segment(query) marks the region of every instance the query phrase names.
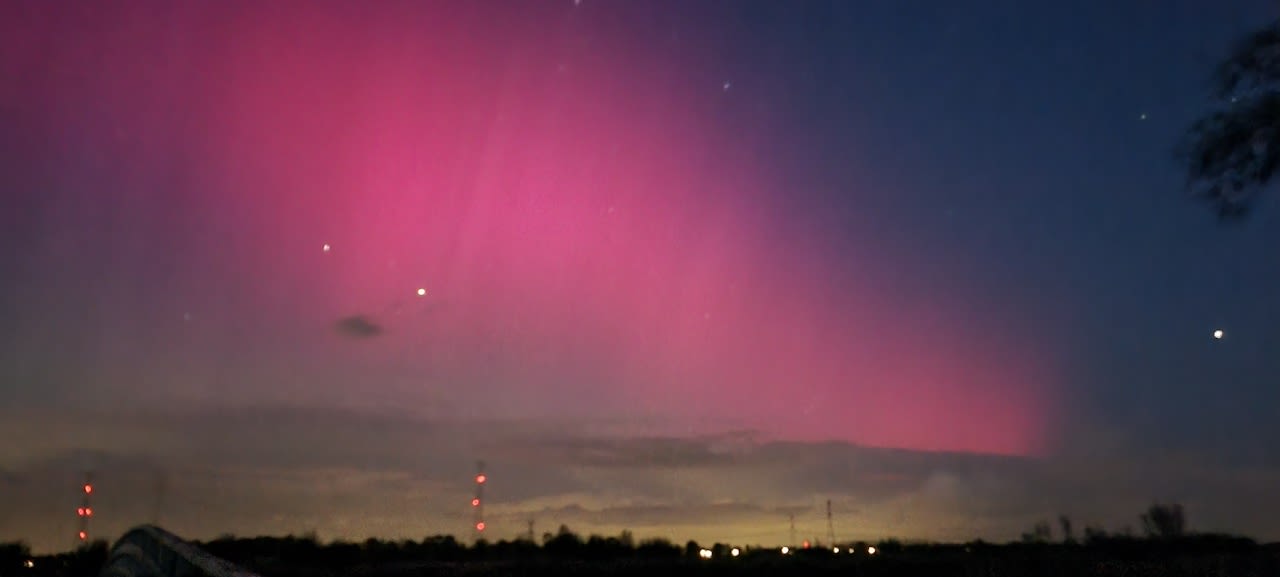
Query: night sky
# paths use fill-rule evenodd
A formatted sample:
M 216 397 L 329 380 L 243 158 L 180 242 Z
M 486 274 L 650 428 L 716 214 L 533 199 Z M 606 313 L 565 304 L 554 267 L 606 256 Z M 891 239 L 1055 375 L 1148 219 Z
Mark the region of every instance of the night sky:
M 72 546 L 83 470 L 96 475 L 95 537 L 153 520 L 187 537 L 317 532 L 322 539 L 470 534 L 470 482 L 477 459 L 487 462 L 489 537 L 505 538 L 566 524 L 579 531 L 782 545 L 793 513 L 801 536 L 825 536 L 824 502 L 832 499 L 839 538 L 1007 539 L 1057 514 L 1118 531 L 1154 500 L 1183 502 L 1192 527 L 1280 540 L 1280 419 L 1280 204 L 1264 201 L 1253 218 L 1227 226 L 1188 194 L 1174 151 L 1186 127 L 1208 106 L 1210 74 L 1238 38 L 1277 17 L 1274 1 L 1087 2 L 453 1 L 441 2 L 0 2 L 0 540 L 24 538 L 41 551 Z

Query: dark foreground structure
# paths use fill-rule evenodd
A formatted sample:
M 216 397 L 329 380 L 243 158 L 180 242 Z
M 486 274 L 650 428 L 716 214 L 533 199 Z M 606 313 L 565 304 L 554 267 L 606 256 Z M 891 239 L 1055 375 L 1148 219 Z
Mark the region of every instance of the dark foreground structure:
M 100 573 L 100 577 L 253 577 L 257 576 L 213 555 L 165 530 L 154 526 L 140 526 L 123 535 L 111 550 L 105 564 Z

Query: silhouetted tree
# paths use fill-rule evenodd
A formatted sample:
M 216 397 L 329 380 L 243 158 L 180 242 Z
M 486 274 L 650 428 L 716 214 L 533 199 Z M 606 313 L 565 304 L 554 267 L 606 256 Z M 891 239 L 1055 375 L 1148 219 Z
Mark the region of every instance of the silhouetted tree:
M 1067 544 L 1074 544 L 1075 540 L 1072 523 L 1070 519 L 1067 515 L 1059 515 L 1059 523 L 1063 538 L 1063 542 Z
M 1035 524 L 1030 532 L 1024 532 L 1022 535 L 1022 542 L 1027 543 L 1048 543 L 1051 539 L 1051 525 L 1046 521 L 1040 521 Z
M 463 550 L 463 546 L 451 535 L 436 535 L 425 538 L 420 546 L 426 557 L 438 560 L 453 560 L 459 558 Z
M 1141 517 L 1145 533 L 1148 537 L 1165 539 L 1185 536 L 1185 519 L 1183 509 L 1180 504 L 1173 504 L 1165 505 L 1156 503 L 1152 505 Z
M 592 535 L 588 540 L 585 546 L 585 551 L 588 557 L 596 559 L 616 558 L 630 555 L 634 552 L 633 548 L 625 546 L 620 538 L 616 537 L 604 537 L 597 535 Z
M 22 564 L 31 557 L 30 547 L 24 542 L 13 542 L 9 543 L 0 543 L 0 575 L 17 574 L 20 569 L 25 569 Z
M 561 525 L 556 535 L 544 544 L 544 551 L 554 555 L 575 555 L 581 552 L 584 544 L 581 538 L 565 525 Z
M 715 558 L 725 558 L 729 557 L 732 545 L 724 543 L 715 543 L 710 548 L 712 551 Z
M 526 537 L 524 536 L 510 541 L 502 540 L 495 544 L 492 548 L 494 557 L 501 559 L 528 559 L 536 556 L 539 550 L 538 546 Z
M 100 539 L 80 545 L 71 555 L 67 567 L 72 575 L 96 575 L 103 567 L 108 559 L 109 545 L 106 540 Z
M 1192 125 L 1184 152 L 1190 187 L 1214 205 L 1221 217 L 1243 216 L 1255 203 L 1257 194 L 1270 183 L 1280 163 L 1280 19 L 1245 39 L 1218 69 L 1215 88 L 1221 105 Z
M 898 539 L 894 538 L 880 540 L 875 546 L 880 553 L 893 553 L 901 551 L 904 547 L 902 542 Z
M 473 544 L 470 551 L 472 558 L 479 559 L 483 559 L 488 558 L 490 551 L 490 544 L 485 538 L 478 538 Z
M 636 549 L 640 556 L 651 559 L 663 559 L 678 558 L 681 554 L 681 548 L 667 539 L 657 538 L 643 540 Z

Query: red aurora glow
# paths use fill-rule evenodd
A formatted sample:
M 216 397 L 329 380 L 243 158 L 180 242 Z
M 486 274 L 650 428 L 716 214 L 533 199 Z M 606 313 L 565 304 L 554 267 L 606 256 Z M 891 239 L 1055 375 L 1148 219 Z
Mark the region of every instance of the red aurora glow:
M 315 384 L 307 399 L 341 403 L 381 395 L 407 407 L 442 399 L 465 414 L 516 416 L 658 419 L 674 433 L 748 427 L 785 440 L 833 440 L 912 449 L 1028 454 L 1044 451 L 1051 418 L 1050 365 L 1031 345 L 971 326 L 963 302 L 907 303 L 881 282 L 896 267 L 930 267 L 932 263 L 867 246 L 843 255 L 781 219 L 787 186 L 714 111 L 721 100 L 735 95 L 676 54 L 622 34 L 564 35 L 478 8 L 387 8 L 376 15 L 353 8 L 294 11 L 273 4 L 188 5 L 121 15 L 118 27 L 85 27 L 76 39 L 48 45 L 35 36 L 5 41 L 17 49 L 52 51 L 54 62 L 95 53 L 94 68 L 57 72 L 29 93 L 53 140 L 69 134 L 65 158 L 101 153 L 122 189 L 164 189 L 120 201 L 183 230 L 171 249 L 183 255 L 169 286 L 198 309 L 201 348 L 224 352 L 191 361 L 202 367 L 238 365 L 246 383 L 280 373 Z M 335 336 L 329 325 L 350 315 L 365 315 L 386 333 L 362 341 Z M 255 399 L 264 385 L 244 385 L 219 395 Z M 261 363 L 230 361 L 241 350 L 258 351 Z M 5 66 L 23 69 L 15 51 L 6 49 Z

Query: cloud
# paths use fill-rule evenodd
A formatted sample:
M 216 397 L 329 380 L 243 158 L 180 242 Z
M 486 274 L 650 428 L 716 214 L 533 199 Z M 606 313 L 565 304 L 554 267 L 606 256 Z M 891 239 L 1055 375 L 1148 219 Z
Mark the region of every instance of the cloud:
M 18 486 L 22 479 L 17 475 L 2 468 L 0 468 L 0 487 L 4 487 L 7 489 L 11 489 Z
M 359 339 L 370 338 L 375 337 L 383 333 L 383 328 L 364 315 L 354 315 L 338 320 L 335 324 L 335 329 L 341 335 L 352 338 Z
M 413 538 L 439 533 L 467 533 L 476 460 L 486 461 L 488 513 L 495 539 L 520 535 L 532 518 L 541 532 L 565 524 L 582 533 L 614 534 L 628 528 L 639 536 L 777 545 L 788 537 L 789 516 L 794 514 L 799 536 L 825 535 L 825 502 L 831 500 L 838 536 L 850 539 L 896 537 L 949 540 L 1013 538 L 1039 520 L 1069 514 L 1079 526 L 1100 525 L 1113 529 L 1137 523 L 1137 514 L 1154 499 L 1184 502 L 1195 530 L 1238 530 L 1263 538 L 1277 507 L 1224 504 L 1217 495 L 1240 495 L 1240 503 L 1264 503 L 1280 474 L 1275 467 L 1216 469 L 1189 456 L 1120 452 L 1103 457 L 1068 456 L 1035 459 L 868 448 L 839 442 L 815 443 L 773 441 L 742 433 L 678 437 L 621 435 L 595 423 L 569 420 L 485 420 L 458 417 L 430 419 L 404 412 L 280 406 L 273 407 L 106 412 L 0 411 L 0 436 L 41 441 L 18 444 L 0 455 L 0 539 L 26 538 L 43 551 L 66 543 L 56 537 L 74 529 L 64 510 L 77 502 L 76 485 L 86 467 L 94 469 L 102 515 L 97 529 L 105 538 L 159 515 L 162 525 L 187 537 L 201 539 L 227 532 L 245 535 L 317 532 L 324 538 Z M 163 508 L 157 502 L 158 476 L 164 476 Z
M 673 438 L 666 437 L 614 438 L 562 435 L 505 440 L 503 448 L 517 452 L 527 457 L 535 456 L 541 460 L 579 467 L 608 468 L 673 468 L 720 465 L 732 461 L 733 455 L 714 447 L 715 437 Z
M 749 520 L 762 516 L 785 518 L 795 509 L 780 507 L 765 507 L 757 504 L 736 502 L 720 502 L 684 506 L 667 504 L 606 506 L 598 509 L 587 508 L 577 504 L 538 510 L 540 514 L 556 518 L 575 518 L 594 526 L 619 526 L 650 527 L 695 525 L 705 523 L 710 519 L 725 522 Z

